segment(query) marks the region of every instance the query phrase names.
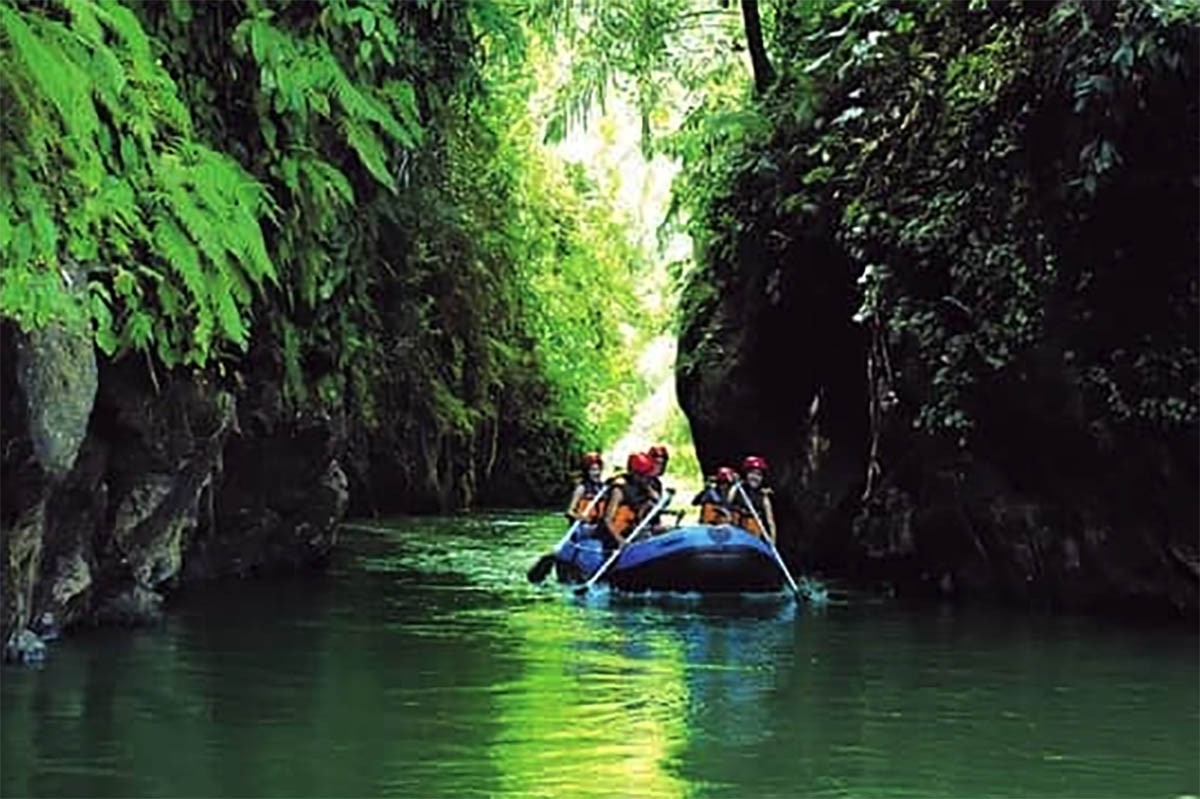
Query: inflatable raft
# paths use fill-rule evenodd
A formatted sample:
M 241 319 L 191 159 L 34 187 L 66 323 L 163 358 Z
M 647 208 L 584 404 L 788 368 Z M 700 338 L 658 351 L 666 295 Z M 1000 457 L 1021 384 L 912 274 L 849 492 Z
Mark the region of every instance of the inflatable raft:
M 657 535 L 640 538 L 626 548 L 602 579 L 615 588 L 632 591 L 656 590 L 713 593 L 777 591 L 783 586 L 783 575 L 767 543 L 742 528 L 730 525 L 694 525 L 678 527 Z M 555 572 L 561 582 L 583 582 L 590 578 L 610 554 L 593 535 L 594 526 L 584 524 L 555 554 Z

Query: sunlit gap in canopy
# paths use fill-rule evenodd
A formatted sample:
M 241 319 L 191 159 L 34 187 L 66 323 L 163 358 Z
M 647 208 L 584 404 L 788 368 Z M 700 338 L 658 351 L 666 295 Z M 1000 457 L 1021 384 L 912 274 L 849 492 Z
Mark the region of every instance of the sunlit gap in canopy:
M 672 454 L 666 483 L 680 489 L 681 495 L 698 489 L 702 482 L 689 427 L 676 398 L 674 375 L 676 341 L 673 323 L 679 288 L 671 277 L 669 265 L 685 262 L 685 272 L 692 257 L 692 238 L 680 231 L 659 235 L 670 204 L 671 184 L 680 167 L 676 161 L 658 152 L 648 161 L 640 147 L 641 119 L 635 108 L 620 95 L 610 97 L 603 108 L 593 107 L 586 125 L 575 125 L 554 148 L 565 161 L 580 164 L 603 191 L 610 193 L 648 259 L 648 267 L 630 288 L 656 332 L 650 338 L 637 342 L 638 327 L 626 321 L 615 320 L 627 346 L 637 346 L 637 384 L 627 388 L 632 402 L 636 402 L 628 429 L 606 448 L 605 459 L 612 471 L 619 469 L 630 454 L 659 441 L 668 444 Z M 675 123 L 664 116 L 656 125 L 667 129 Z

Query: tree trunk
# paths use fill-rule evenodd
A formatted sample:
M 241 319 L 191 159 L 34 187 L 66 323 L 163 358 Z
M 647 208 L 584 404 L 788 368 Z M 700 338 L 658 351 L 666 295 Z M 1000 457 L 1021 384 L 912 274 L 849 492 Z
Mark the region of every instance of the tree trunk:
M 741 6 L 747 43 L 751 58 L 756 94 L 761 97 L 775 80 L 775 73 L 769 61 L 763 41 L 758 4 L 758 0 L 741 0 Z

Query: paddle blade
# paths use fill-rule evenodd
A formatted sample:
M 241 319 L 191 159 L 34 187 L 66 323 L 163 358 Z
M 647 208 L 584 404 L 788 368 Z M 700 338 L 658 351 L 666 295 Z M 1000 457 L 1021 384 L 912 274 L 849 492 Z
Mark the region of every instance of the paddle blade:
M 540 583 L 545 579 L 553 567 L 555 559 L 554 553 L 548 553 L 537 560 L 527 573 L 528 580 L 532 583 Z

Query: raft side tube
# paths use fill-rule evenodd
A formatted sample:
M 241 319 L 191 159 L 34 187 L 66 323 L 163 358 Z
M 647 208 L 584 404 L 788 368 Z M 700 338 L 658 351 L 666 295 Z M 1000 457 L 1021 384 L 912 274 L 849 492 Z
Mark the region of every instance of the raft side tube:
M 730 525 L 694 525 L 673 529 L 630 546 L 611 569 L 607 579 L 615 588 L 634 591 L 654 590 L 715 593 L 775 591 L 782 587 L 782 576 L 765 542 L 743 529 Z M 593 535 L 594 525 L 586 525 L 559 551 L 556 572 L 560 581 L 571 582 L 585 580 L 599 568 L 605 557 L 601 544 Z

